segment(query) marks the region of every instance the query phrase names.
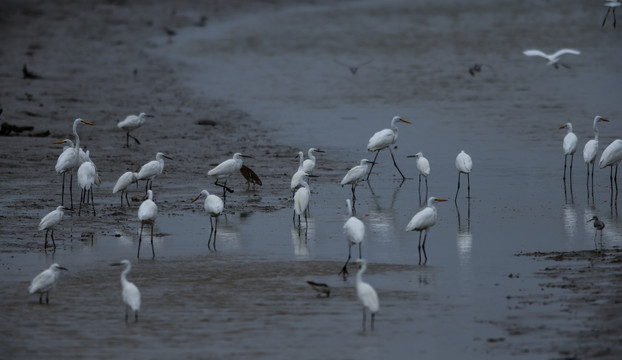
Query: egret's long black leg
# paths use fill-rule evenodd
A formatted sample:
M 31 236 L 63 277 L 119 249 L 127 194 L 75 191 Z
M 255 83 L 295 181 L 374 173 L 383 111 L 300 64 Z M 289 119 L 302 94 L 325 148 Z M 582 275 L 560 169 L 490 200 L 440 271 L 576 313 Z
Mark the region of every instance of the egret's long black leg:
M 139 258 L 141 246 L 142 238 L 142 234 L 144 225 L 145 224 L 141 222 L 141 226 L 139 238 L 139 243 L 138 247 L 137 258 Z
M 604 26 L 606 22 L 606 20 L 610 11 L 611 11 L 611 8 L 609 7 L 608 6 L 606 14 L 603 20 L 601 27 L 605 27 Z M 615 22 L 615 15 L 614 17 L 614 24 Z
M 406 179 L 406 178 L 401 171 L 398 166 L 395 159 L 391 149 L 391 147 L 388 147 L 390 153 L 393 161 L 393 163 L 396 168 L 402 177 L 402 179 Z
M 458 181 L 457 190 L 455 196 L 455 202 L 457 201 L 457 197 L 459 192 L 460 186 L 460 180 L 461 174 L 462 173 L 458 172 Z
M 344 280 L 346 279 L 346 275 L 348 275 L 347 266 L 351 258 L 351 244 L 349 244 L 349 254 L 346 262 L 341 270 L 338 274 L 339 275 L 343 275 Z
M 372 163 L 371 169 L 370 167 L 367 177 L 366 178 L 367 181 L 369 179 L 371 172 L 372 171 L 378 156 L 379 152 L 379 151 L 380 150 L 376 151 L 376 154 Z
M 154 223 L 152 221 L 151 226 L 151 242 L 152 254 L 152 258 L 155 258 L 155 254 L 153 240 Z

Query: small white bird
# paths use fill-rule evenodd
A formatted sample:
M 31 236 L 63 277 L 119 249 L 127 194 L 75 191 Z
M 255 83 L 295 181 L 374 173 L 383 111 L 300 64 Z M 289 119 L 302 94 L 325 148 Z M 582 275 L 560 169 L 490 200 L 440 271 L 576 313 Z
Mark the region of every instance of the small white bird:
M 609 14 L 609 12 L 613 10 L 613 26 L 615 29 L 616 25 L 616 17 L 615 12 L 616 8 L 622 5 L 622 2 L 616 0 L 610 1 L 612 0 L 606 0 L 604 4 L 605 7 L 607 7 L 607 11 L 602 23 L 601 27 L 604 27 L 607 18 Z
M 38 226 L 38 231 L 46 230 L 46 235 L 45 239 L 44 248 L 47 248 L 47 240 L 48 232 L 52 231 L 51 232 L 51 236 L 53 244 L 54 249 L 56 248 L 53 233 L 54 235 L 54 227 L 59 224 L 62 219 L 64 215 L 64 206 L 58 206 L 57 208 L 44 216 L 41 220 Z
M 210 248 L 210 244 L 213 233 L 214 239 L 214 250 L 216 250 L 216 236 L 219 216 L 222 214 L 224 208 L 224 204 L 223 200 L 219 197 L 215 195 L 211 194 L 206 190 L 202 190 L 200 194 L 192 201 L 192 203 L 196 201 L 204 195 L 206 196 L 204 203 L 204 208 L 206 212 L 210 215 L 210 226 L 211 226 L 209 239 L 208 240 L 208 248 Z M 212 219 L 215 219 L 215 227 L 212 221 Z
M 299 165 L 297 170 L 293 175 L 290 184 L 290 190 L 294 193 L 298 187 L 302 185 L 302 181 L 306 180 L 305 179 L 306 174 L 304 170 L 303 171 L 304 165 L 304 154 L 301 150 L 298 154 L 299 158 Z
M 599 132 L 596 124 L 600 121 L 608 122 L 609 120 L 604 118 L 600 116 L 595 116 L 593 122 L 593 126 L 594 138 L 587 141 L 584 147 L 583 152 L 583 159 L 587 166 L 587 181 L 589 186 L 590 168 L 590 163 L 592 166 L 592 187 L 593 185 L 593 177 L 595 161 L 597 154 L 599 146 Z
M 242 158 L 251 158 L 251 156 L 244 155 L 240 153 L 235 153 L 231 159 L 226 160 L 222 162 L 214 168 L 208 171 L 207 175 L 216 177 L 215 185 L 223 188 L 223 201 L 226 201 L 226 191 L 233 192 L 233 190 L 227 187 L 226 184 L 229 177 L 233 174 L 239 172 L 243 164 Z M 224 179 L 224 184 L 219 183 L 219 181 Z
M 374 331 L 374 321 L 376 312 L 378 312 L 379 308 L 379 301 L 378 296 L 374 288 L 369 284 L 363 281 L 362 278 L 363 273 L 367 270 L 367 262 L 363 259 L 357 259 L 356 263 L 360 265 L 360 268 L 356 276 L 356 284 L 357 294 L 359 299 L 363 305 L 363 330 L 365 330 L 366 322 L 366 309 L 369 309 L 371 316 L 371 330 Z
M 470 173 L 472 169 L 472 165 L 473 165 L 471 157 L 463 150 L 457 155 L 456 159 L 455 164 L 458 171 L 458 184 L 455 199 L 456 202 L 460 186 L 460 178 L 462 173 L 467 174 L 468 190 L 467 196 L 470 200 Z
M 615 171 L 616 172 L 615 176 L 616 190 L 617 188 L 617 178 L 618 166 L 622 158 L 622 140 L 616 139 L 606 147 L 601 156 L 599 163 L 599 168 L 611 167 L 610 172 L 610 181 L 612 191 L 613 189 L 613 166 L 617 167 Z
M 133 183 L 138 183 L 138 173 L 129 171 L 121 175 L 118 179 L 113 189 L 112 193 L 115 194 L 121 191 L 121 207 L 123 207 L 123 195 L 125 192 L 125 198 L 129 208 L 130 204 L 127 195 L 127 188 Z
M 560 57 L 560 56 L 566 54 L 570 54 L 579 55 L 580 51 L 572 49 L 561 49 L 556 52 L 552 54 L 546 54 L 539 50 L 533 49 L 529 49 L 531 50 L 526 50 L 522 53 L 527 56 L 539 56 L 544 58 L 549 61 L 546 65 L 553 65 L 557 69 L 559 64 L 569 69 L 569 66 L 558 62 Z
M 351 258 L 351 249 L 353 245 L 358 245 L 359 249 L 359 258 L 362 258 L 362 243 L 364 239 L 365 235 L 365 226 L 363 222 L 359 219 L 353 215 L 352 208 L 352 204 L 350 199 L 346 199 L 346 203 L 348 211 L 348 218 L 344 224 L 343 228 L 346 238 L 348 245 L 348 250 L 349 252 L 347 260 L 342 269 L 338 275 L 343 275 L 345 281 L 347 274 L 348 276 L 347 266 Z
M 425 178 L 426 190 L 425 195 L 426 199 L 428 195 L 428 177 L 430 173 L 430 165 L 428 160 L 423 155 L 421 151 L 416 154 L 407 156 L 408 157 L 416 157 L 416 166 L 419 173 L 419 188 L 418 186 L 419 197 L 421 197 L 420 195 L 421 177 L 424 176 Z
M 392 151 L 391 146 L 396 143 L 398 136 L 397 122 L 403 122 L 408 124 L 412 123 L 399 116 L 393 116 L 390 129 L 384 129 L 375 133 L 369 140 L 367 147 L 368 152 L 377 152 L 372 162 L 372 166 L 367 176 L 368 180 L 380 150 L 386 149 L 390 152 L 394 165 L 404 180 L 405 177 L 397 165 Z
M 173 159 L 161 152 L 156 153 L 156 160 L 153 160 L 143 165 L 138 173 L 137 180 L 146 180 L 146 190 L 152 188 L 153 179 L 162 173 L 164 168 L 164 158 L 171 160 Z
M 433 203 L 438 202 L 443 202 L 448 200 L 434 197 L 430 197 L 427 202 L 427 206 L 416 213 L 406 226 L 405 231 L 419 231 L 419 241 L 418 245 L 419 257 L 419 264 L 421 264 L 421 249 L 423 249 L 425 259 L 424 264 L 427 263 L 427 254 L 425 249 L 425 245 L 428 233 L 430 228 L 435 225 L 437 218 L 437 210 Z M 422 243 L 421 239 L 422 231 L 426 232 Z
M 577 136 L 573 133 L 573 129 L 572 124 L 569 122 L 559 127 L 562 129 L 567 128 L 567 133 L 563 140 L 563 148 L 565 157 L 564 158 L 564 173 L 563 178 L 565 181 L 566 177 L 567 158 L 570 154 L 571 158 L 570 171 L 570 176 L 572 179 L 572 172 L 574 155 L 576 151 L 578 140 Z
M 363 180 L 368 173 L 369 163 L 373 164 L 375 163 L 366 159 L 362 159 L 359 165 L 355 166 L 349 170 L 341 181 L 340 184 L 342 187 L 347 184 L 351 184 L 352 198 L 353 204 L 356 200 L 355 189 L 358 183 Z
M 302 186 L 298 189 L 294 195 L 294 224 L 296 215 L 298 216 L 298 225 L 300 228 L 300 222 L 301 216 L 304 212 L 305 220 L 307 224 L 307 211 L 309 203 L 310 195 L 310 191 L 309 186 L 307 182 L 303 180 L 301 184 Z M 309 175 L 305 173 L 305 176 Z
M 138 217 L 141 222 L 141 226 L 139 238 L 139 243 L 137 257 L 138 259 L 139 257 L 142 239 L 143 226 L 148 223 L 151 227 L 151 240 L 152 254 L 155 259 L 155 254 L 153 244 L 153 229 L 155 220 L 157 216 L 158 208 L 153 199 L 153 194 L 152 190 L 148 190 L 147 195 L 148 199 L 144 200 L 141 204 L 138 210 Z
M 140 310 L 141 302 L 141 294 L 138 288 L 131 282 L 127 280 L 127 275 L 131 270 L 132 266 L 130 260 L 123 260 L 118 263 L 111 264 L 111 266 L 117 266 L 126 265 L 125 269 L 121 272 L 122 296 L 123 301 L 125 304 L 125 320 L 127 323 L 129 314 L 129 308 L 134 312 L 135 321 L 138 322 L 138 311 Z
M 68 269 L 62 267 L 57 263 L 53 263 L 50 267 L 39 274 L 33 279 L 29 287 L 29 293 L 32 294 L 36 292 L 40 294 L 39 303 L 42 303 L 42 297 L 45 292 L 46 295 L 46 304 L 49 304 L 49 291 L 53 290 L 55 287 L 59 277 L 59 270 L 63 270 L 67 271 Z
M 311 174 L 315 167 L 316 163 L 316 158 L 313 154 L 313 152 L 324 153 L 324 151 L 311 147 L 308 151 L 308 158 L 304 160 L 302 168 L 302 170 L 308 174 Z
M 84 204 L 92 203 L 93 211 L 95 217 L 95 212 L 93 195 L 92 186 L 101 184 L 101 180 L 96 168 L 95 164 L 91 161 L 90 156 L 90 152 L 88 149 L 86 152 L 86 161 L 80 165 L 77 172 L 78 182 L 81 189 L 81 199 L 79 209 L 79 216 L 81 212 L 81 206 L 84 202 Z
M 126 131 L 126 146 L 129 147 L 129 138 L 134 139 L 137 144 L 140 144 L 139 140 L 134 136 L 130 135 L 130 131 L 131 131 L 140 127 L 145 123 L 147 117 L 153 117 L 153 115 L 149 115 L 143 112 L 138 115 L 128 115 L 124 120 L 120 121 L 117 125 L 119 129 Z

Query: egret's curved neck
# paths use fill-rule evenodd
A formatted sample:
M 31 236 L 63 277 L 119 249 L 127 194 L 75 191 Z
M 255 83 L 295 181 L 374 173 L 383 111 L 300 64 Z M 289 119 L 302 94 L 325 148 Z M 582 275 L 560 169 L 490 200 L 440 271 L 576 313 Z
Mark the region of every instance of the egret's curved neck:
M 599 119 L 597 118 L 595 118 L 593 124 L 594 140 L 598 141 L 599 137 L 599 131 L 597 125 Z
M 131 268 L 131 264 L 129 262 L 126 267 L 122 273 L 121 274 L 121 281 L 123 285 L 127 284 L 128 282 L 127 278 L 127 274 L 130 272 Z
M 299 166 L 298 170 L 302 170 L 303 168 L 304 159 L 303 154 L 301 151 L 299 154 Z
M 356 283 L 359 284 L 363 283 L 362 278 L 362 274 L 366 271 L 367 267 L 366 263 L 364 261 L 361 265 L 361 267 L 357 273 L 356 278 Z
M 75 149 L 79 149 L 80 141 L 80 139 L 77 131 L 77 127 L 80 121 L 79 120 L 75 120 L 73 126 L 73 134 L 75 138 Z
M 308 158 L 315 162 L 316 158 L 313 154 L 313 150 L 310 149 L 308 152 Z

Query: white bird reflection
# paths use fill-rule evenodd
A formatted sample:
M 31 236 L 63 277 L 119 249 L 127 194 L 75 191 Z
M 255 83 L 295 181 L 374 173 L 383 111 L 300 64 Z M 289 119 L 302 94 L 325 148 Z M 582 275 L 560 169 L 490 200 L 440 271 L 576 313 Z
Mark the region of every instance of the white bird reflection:
M 562 207 L 564 227 L 564 231 L 569 241 L 575 238 L 576 234 L 577 226 L 577 210 L 575 204 L 566 204 Z
M 470 226 L 470 198 L 467 202 L 467 211 L 466 218 L 462 219 L 458 203 L 455 203 L 456 213 L 457 211 L 458 226 L 458 230 L 456 238 L 456 244 L 461 266 L 464 270 L 470 268 L 470 262 L 473 243 L 473 239 Z
M 291 230 L 291 234 L 292 242 L 294 246 L 294 254 L 297 256 L 310 256 L 310 251 L 309 242 L 313 242 L 315 239 L 315 219 L 309 216 L 306 226 L 303 223 L 302 227 L 294 226 Z

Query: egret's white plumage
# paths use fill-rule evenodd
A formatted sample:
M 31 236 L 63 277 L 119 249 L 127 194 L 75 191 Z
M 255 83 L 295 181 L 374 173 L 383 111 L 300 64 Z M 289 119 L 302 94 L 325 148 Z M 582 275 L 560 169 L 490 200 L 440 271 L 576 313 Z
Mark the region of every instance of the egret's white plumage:
M 191 202 L 194 202 L 201 198 L 201 196 L 205 195 L 204 208 L 206 212 L 210 215 L 210 227 L 211 225 L 210 235 L 208 241 L 208 246 L 209 248 L 213 233 L 214 237 L 214 248 L 215 250 L 216 237 L 218 222 L 218 218 L 222 213 L 224 209 L 224 204 L 223 200 L 219 197 L 215 195 L 211 194 L 206 190 L 202 190 L 201 193 Z M 212 222 L 212 221 L 213 217 L 215 220 L 215 227 Z
M 302 181 L 304 181 L 306 172 L 303 170 L 304 166 L 304 154 L 301 150 L 298 154 L 299 158 L 299 165 L 297 170 L 292 177 L 290 184 L 290 188 L 293 193 L 299 185 L 300 187 L 302 183 Z
M 161 152 L 156 153 L 156 159 L 151 161 L 147 163 L 142 166 L 138 173 L 137 180 L 147 180 L 146 184 L 146 188 L 151 189 L 153 179 L 162 173 L 164 168 L 164 158 L 171 160 L 173 159 Z
M 622 140 L 616 139 L 611 143 L 607 146 L 603 152 L 599 161 L 599 166 L 601 169 L 610 166 L 618 165 L 622 158 Z
M 141 294 L 139 290 L 134 283 L 127 280 L 127 276 L 131 270 L 132 266 L 130 260 L 123 260 L 117 263 L 111 265 L 116 266 L 125 265 L 126 267 L 122 272 L 120 277 L 122 286 L 122 298 L 125 305 L 125 320 L 127 323 L 129 314 L 129 308 L 134 312 L 135 321 L 138 321 L 138 311 L 140 310 L 141 302 Z
M 583 152 L 583 159 L 586 164 L 587 168 L 588 183 L 589 183 L 590 169 L 590 164 L 592 164 L 592 186 L 593 184 L 593 177 L 594 165 L 598 150 L 599 146 L 599 133 L 597 123 L 601 121 L 608 122 L 609 120 L 604 118 L 600 116 L 595 116 L 593 122 L 593 126 L 594 138 L 587 141 L 584 147 Z
M 569 156 L 571 157 L 570 172 L 570 176 L 572 176 L 572 172 L 574 155 L 576 151 L 578 140 L 577 136 L 574 134 L 572 124 L 569 122 L 559 127 L 562 129 L 567 129 L 567 132 L 563 140 L 564 160 L 565 158 L 564 165 L 564 174 L 563 179 L 565 180 L 566 176 L 567 158 Z
M 444 199 L 434 197 L 430 197 L 427 202 L 427 206 L 417 212 L 412 218 L 406 226 L 405 231 L 419 231 L 419 237 L 418 249 L 419 253 L 419 262 L 421 265 L 421 249 L 423 249 L 426 263 L 427 261 L 427 254 L 425 250 L 425 245 L 429 229 L 434 226 L 437 220 L 437 210 L 433 203 L 447 201 Z M 425 230 L 425 234 L 423 242 L 421 240 L 421 235 Z
M 152 254 L 155 258 L 155 254 L 153 246 L 153 229 L 155 220 L 157 216 L 158 208 L 156 204 L 153 200 L 153 191 L 148 189 L 147 194 L 148 199 L 144 200 L 141 204 L 138 210 L 138 217 L 141 222 L 141 226 L 139 238 L 139 243 L 137 257 L 139 257 L 140 252 L 140 248 L 142 240 L 142 234 L 143 228 L 145 224 L 149 224 L 151 227 L 151 236 Z
M 416 167 L 418 171 L 419 175 L 419 187 L 418 189 L 420 194 L 421 177 L 424 176 L 426 184 L 426 198 L 428 193 L 428 182 L 427 178 L 429 175 L 431 170 L 429 162 L 423 155 L 421 151 L 416 154 L 408 157 L 416 157 Z
M 339 185 L 343 186 L 349 183 L 352 187 L 352 196 L 353 194 L 352 201 L 354 202 L 356 199 L 355 193 L 355 189 L 358 183 L 359 182 L 365 179 L 365 177 L 368 173 L 369 166 L 367 164 L 372 162 L 367 159 L 362 159 L 359 165 L 355 166 L 349 170 L 341 181 Z
M 39 302 L 42 303 L 42 297 L 45 292 L 46 295 L 46 303 L 49 303 L 49 291 L 53 290 L 55 287 L 59 277 L 60 270 L 67 270 L 66 268 L 62 267 L 57 263 L 54 263 L 47 269 L 37 275 L 32 281 L 29 287 L 29 294 L 39 293 L 40 297 Z
M 309 186 L 307 182 L 303 180 L 301 183 L 301 187 L 298 189 L 294 195 L 294 216 L 298 216 L 300 226 L 300 217 L 304 212 L 305 220 L 307 220 L 307 210 L 309 203 L 310 195 L 310 191 Z M 305 176 L 309 174 L 305 174 Z
M 208 171 L 208 176 L 212 176 L 217 179 L 215 185 L 219 186 L 223 188 L 223 200 L 225 200 L 227 191 L 233 192 L 233 190 L 229 189 L 226 185 L 228 178 L 233 174 L 239 172 L 243 164 L 243 157 L 251 158 L 250 156 L 244 155 L 240 153 L 235 153 L 231 159 L 228 159 L 222 162 L 214 168 Z M 224 184 L 219 183 L 220 180 L 224 180 Z
M 363 329 L 365 329 L 366 321 L 366 309 L 369 309 L 371 316 L 371 329 L 374 330 L 374 321 L 376 312 L 378 312 L 379 308 L 379 301 L 378 296 L 374 288 L 369 284 L 363 281 L 362 276 L 367 268 L 367 264 L 365 260 L 360 258 L 356 260 L 356 263 L 360 265 L 360 268 L 357 273 L 356 278 L 356 284 L 357 294 L 359 299 L 363 305 Z
M 384 129 L 377 132 L 369 139 L 367 146 L 367 150 L 371 152 L 376 152 L 375 158 L 372 163 L 372 170 L 380 150 L 382 150 L 386 148 L 389 149 L 394 164 L 396 168 L 404 180 L 405 177 L 397 165 L 393 154 L 390 146 L 396 143 L 398 137 L 398 133 L 397 122 L 403 122 L 408 124 L 412 123 L 406 120 L 399 116 L 393 116 L 391 123 L 391 129 Z M 367 176 L 368 179 L 370 173 L 371 173 L 371 169 Z
M 539 56 L 544 58 L 548 60 L 547 65 L 553 65 L 557 67 L 560 57 L 565 54 L 570 54 L 579 55 L 580 51 L 572 49 L 561 49 L 556 52 L 552 54 L 547 54 L 539 50 L 535 49 L 529 49 L 531 50 L 526 50 L 522 53 L 527 56 Z
M 119 129 L 126 131 L 126 146 L 130 147 L 129 146 L 129 137 L 133 138 L 137 144 L 140 144 L 139 140 L 130 134 L 130 130 L 131 131 L 140 127 L 145 123 L 147 117 L 153 117 L 142 112 L 138 115 L 128 115 L 124 120 L 120 121 L 117 125 Z
M 359 258 L 362 258 L 362 243 L 364 239 L 365 235 L 365 226 L 363 222 L 359 219 L 353 215 L 352 206 L 350 199 L 346 199 L 346 203 L 348 211 L 348 218 L 344 224 L 343 228 L 346 238 L 348 245 L 348 252 L 349 252 L 347 260 L 339 274 L 343 274 L 344 279 L 348 273 L 347 266 L 351 258 L 351 249 L 353 245 L 358 245 L 359 249 Z
M 462 150 L 457 156 L 455 162 L 456 167 L 458 171 L 458 182 L 455 200 L 457 200 L 457 198 L 460 186 L 460 178 L 462 173 L 467 175 L 468 188 L 468 192 L 467 197 L 470 198 L 470 173 L 472 169 L 472 158 L 466 153 Z
M 81 205 L 83 203 L 89 203 L 89 201 L 92 203 L 94 215 L 95 215 L 95 211 L 92 187 L 94 184 L 99 186 L 101 184 L 101 180 L 97 171 L 95 164 L 91 161 L 90 156 L 90 151 L 87 149 L 86 154 L 87 161 L 81 164 L 77 172 L 78 182 L 81 189 L 81 200 L 80 204 L 79 213 L 80 215 Z
M 54 227 L 59 224 L 62 219 L 64 215 L 63 206 L 58 206 L 57 208 L 44 216 L 41 220 L 38 226 L 38 231 L 46 230 L 46 234 L 44 248 L 48 247 L 47 246 L 47 240 L 48 232 L 52 231 L 51 232 L 51 236 L 53 243 L 53 247 L 56 248 L 54 238 L 53 236 L 54 232 Z
M 314 150 L 316 152 L 324 152 L 324 151 L 311 147 L 308 151 L 308 158 L 304 160 L 302 167 L 303 171 L 309 174 L 311 174 L 315 167 L 316 163 L 316 158 L 313 154 Z
M 129 171 L 121 175 L 118 179 L 113 189 L 112 193 L 115 194 L 121 191 L 121 207 L 123 207 L 123 194 L 125 193 L 126 202 L 130 207 L 130 203 L 127 197 L 127 189 L 132 183 L 136 183 L 138 180 L 138 173 Z

